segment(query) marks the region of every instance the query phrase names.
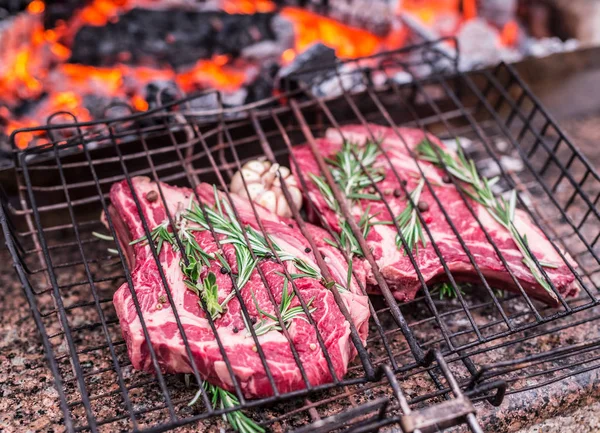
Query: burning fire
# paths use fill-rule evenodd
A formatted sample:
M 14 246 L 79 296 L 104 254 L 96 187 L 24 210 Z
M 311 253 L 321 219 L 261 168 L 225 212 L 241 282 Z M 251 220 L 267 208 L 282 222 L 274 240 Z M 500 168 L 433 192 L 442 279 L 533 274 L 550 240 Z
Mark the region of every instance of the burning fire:
M 150 107 L 144 96 L 145 85 L 155 80 L 174 81 L 185 93 L 209 87 L 231 92 L 238 89 L 258 72 L 258 67 L 223 55 L 207 60 L 200 60 L 186 71 L 177 72 L 172 69 L 156 69 L 145 67 L 133 67 L 122 64 L 109 68 L 103 68 L 66 63 L 71 54 L 70 46 L 78 29 L 85 25 L 102 26 L 119 19 L 119 15 L 133 7 L 153 4 L 157 0 L 94 0 L 78 11 L 68 23 L 59 21 L 53 29 L 44 29 L 41 17 L 47 5 L 41 0 L 33 0 L 26 9 L 31 16 L 39 18 L 31 33 L 31 41 L 16 52 L 8 64 L 0 65 L 0 89 L 5 107 L 0 105 L 0 117 L 4 118 L 5 135 L 17 129 L 43 124 L 52 113 L 59 111 L 70 111 L 81 121 L 90 120 L 95 117 L 85 107 L 85 99 L 88 95 L 126 101 L 137 110 L 144 111 Z M 399 48 L 403 45 L 408 32 L 400 26 L 385 37 L 379 37 L 365 30 L 355 28 L 299 8 L 285 7 L 279 12 L 292 23 L 296 37 L 294 45 L 282 53 L 281 62 L 286 65 L 313 43 L 321 42 L 333 48 L 340 58 L 352 58 L 372 55 L 382 50 Z M 418 15 L 424 23 L 431 23 L 442 13 L 459 13 L 461 0 L 403 0 L 402 8 Z M 276 10 L 275 4 L 269 0 L 222 0 L 222 7 L 225 12 L 249 14 Z M 35 114 L 14 120 L 8 107 L 18 107 L 22 101 L 37 101 Z M 513 44 L 518 36 L 517 23 L 509 23 L 501 33 L 502 43 Z M 475 0 L 462 0 L 463 19 L 477 14 Z M 17 134 L 17 146 L 26 148 L 33 137 L 32 133 Z

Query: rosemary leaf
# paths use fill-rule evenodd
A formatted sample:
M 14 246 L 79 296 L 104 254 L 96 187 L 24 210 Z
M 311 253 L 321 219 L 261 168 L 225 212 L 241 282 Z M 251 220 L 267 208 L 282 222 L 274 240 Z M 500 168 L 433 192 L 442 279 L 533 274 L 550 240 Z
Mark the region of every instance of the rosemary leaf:
M 283 324 L 288 329 L 291 325 L 293 320 L 297 318 L 307 321 L 302 306 L 290 307 L 295 296 L 294 292 L 289 290 L 289 281 L 285 277 L 282 289 L 281 301 L 278 307 Z M 254 330 L 257 336 L 263 335 L 272 331 L 283 331 L 276 316 L 267 313 L 260 308 L 253 291 L 250 291 L 256 308 L 262 317 L 254 326 Z M 309 313 L 311 314 L 317 309 L 310 307 L 315 298 L 313 296 L 306 304 Z
M 92 234 L 95 237 L 102 240 L 109 241 L 114 241 L 114 238 L 111 236 L 100 233 L 93 231 Z
M 265 429 L 259 425 L 241 411 L 237 410 L 223 414 L 223 419 L 230 424 L 233 429 L 239 433 L 265 433 Z M 240 405 L 239 401 L 234 394 L 208 382 L 204 382 L 203 386 L 205 390 L 210 397 L 214 409 L 229 409 Z M 202 394 L 202 390 L 198 390 L 195 396 L 187 405 L 192 406 L 196 404 Z
M 411 252 L 414 248 L 418 254 L 418 242 L 420 241 L 424 248 L 427 246 L 427 241 L 422 229 L 421 221 L 419 220 L 415 204 L 419 202 L 424 183 L 424 179 L 421 179 L 413 191 L 409 193 L 410 198 L 407 202 L 407 206 L 396 219 L 396 221 L 405 240 L 407 247 L 405 250 L 402 243 L 402 239 L 398 233 L 396 236 L 396 244 L 399 249 L 404 249 L 404 253 L 405 255 L 409 249 Z
M 445 298 L 455 298 L 458 296 L 453 286 L 447 282 L 438 284 L 434 289 L 434 293 L 439 290 L 439 299 L 441 300 Z M 463 291 L 461 286 L 457 284 L 457 288 L 461 291 L 459 292 L 464 295 L 464 291 Z
M 471 198 L 482 205 L 497 222 L 508 230 L 513 240 L 523 257 L 523 262 L 537 282 L 547 291 L 554 296 L 551 288 L 536 264 L 532 253 L 528 246 L 526 235 L 521 235 L 514 224 L 517 196 L 516 191 L 512 191 L 509 201 L 496 198 L 491 188 L 497 179 L 488 180 L 479 176 L 473 160 L 468 160 L 464 154 L 459 143 L 458 146 L 458 160 L 449 153 L 440 147 L 435 148 L 429 140 L 425 139 L 416 146 L 416 152 L 420 158 L 441 167 L 445 166 L 449 173 L 472 188 L 472 191 L 461 187 L 464 192 Z M 545 263 L 537 262 L 543 267 L 550 267 Z

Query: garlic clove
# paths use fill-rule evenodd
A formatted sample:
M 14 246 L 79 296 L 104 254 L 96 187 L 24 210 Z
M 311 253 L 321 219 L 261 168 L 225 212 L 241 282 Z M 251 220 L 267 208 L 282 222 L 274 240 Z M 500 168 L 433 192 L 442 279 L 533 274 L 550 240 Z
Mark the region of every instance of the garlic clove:
M 276 212 L 277 206 L 277 197 L 274 191 L 267 190 L 259 197 L 255 200 L 257 204 L 261 205 L 267 209 L 272 212 Z
M 248 189 L 249 197 L 252 201 L 260 197 L 265 191 L 264 185 L 260 183 L 249 183 L 251 184 L 247 184 Z M 242 195 L 246 195 L 244 189 L 242 189 Z
M 290 176 L 290 170 L 286 167 L 284 166 L 280 166 L 279 168 L 279 172 L 281 176 L 281 177 L 286 178 L 289 176 Z
M 291 170 L 278 164 L 272 164 L 268 161 L 261 159 L 257 159 L 245 163 L 241 170 L 236 173 L 232 178 L 230 186 L 230 191 L 246 197 L 272 212 L 284 217 L 288 217 L 292 216 L 290 207 L 286 200 L 281 187 L 283 181 L 289 189 L 293 202 L 298 209 L 301 209 L 303 198 L 295 178 L 291 175 Z M 244 180 L 248 189 L 247 195 L 244 185 Z
M 298 187 L 292 186 L 288 188 L 293 202 L 297 209 L 299 209 L 302 207 L 303 197 L 301 192 Z
M 241 170 L 237 172 L 236 172 L 232 178 L 230 185 L 230 191 L 234 193 L 240 193 L 242 192 L 244 188 L 242 178 L 242 170 Z
M 264 161 L 260 161 L 263 165 L 263 173 L 271 168 L 272 166 L 270 162 L 266 160 L 262 160 Z
M 270 164 L 268 161 L 250 160 L 252 161 L 247 162 L 242 168 L 243 171 L 246 172 L 248 171 L 256 173 L 260 176 L 262 174 L 269 168 Z M 265 167 L 265 163 L 269 165 Z
M 232 179 L 230 186 L 230 191 L 238 194 L 245 195 L 244 188 L 244 183 L 242 179 L 242 176 L 248 186 L 252 184 L 261 184 L 261 175 L 253 171 L 243 169 L 235 173 Z
M 290 208 L 285 198 L 282 193 L 282 195 L 280 195 L 277 201 L 277 208 L 276 212 L 279 216 L 288 218 L 292 216 L 292 213 Z

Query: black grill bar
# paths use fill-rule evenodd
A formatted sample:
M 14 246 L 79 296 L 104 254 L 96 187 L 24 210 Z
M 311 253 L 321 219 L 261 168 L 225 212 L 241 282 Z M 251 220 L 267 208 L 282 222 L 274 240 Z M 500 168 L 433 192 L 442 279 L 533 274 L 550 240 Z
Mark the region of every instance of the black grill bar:
M 100 198 L 103 212 L 106 217 L 108 228 L 113 239 L 117 239 L 117 232 L 111 217 L 107 203 L 102 191 L 98 176 L 92 161 L 87 144 L 84 140 L 82 144 L 84 154 L 96 186 L 97 193 Z M 125 273 L 126 280 L 136 309 L 136 312 L 140 320 L 146 341 L 150 341 L 149 335 L 146 323 L 143 317 L 141 307 L 134 289 L 131 272 L 125 258 L 125 254 L 119 242 L 115 242 L 116 248 Z M 166 384 L 164 376 L 161 371 L 154 347 L 150 344 L 148 348 L 151 358 L 153 367 L 168 409 L 171 422 L 175 419 L 175 411 Z M 35 213 L 35 206 L 32 207 Z M 122 392 L 127 393 L 126 389 Z
M 492 239 L 488 231 L 482 223 L 469 201 L 455 179 L 448 171 L 447 166 L 443 164 L 444 171 L 456 188 L 462 200 L 484 234 L 488 242 L 492 247 L 499 258 L 502 264 L 534 313 L 537 319 L 540 319 L 539 314 L 510 267 L 507 262 L 504 256 Z M 509 329 L 513 329 L 513 326 L 499 302 L 492 289 L 476 264 L 475 261 L 460 235 L 445 210 L 443 210 L 446 220 L 452 228 L 462 247 L 477 271 L 478 275 L 484 286 L 490 295 L 495 306 L 500 313 L 504 321 Z M 403 106 L 409 111 L 421 129 L 426 133 L 426 131 L 411 107 L 405 102 L 403 98 L 399 98 L 402 102 Z M 433 190 L 430 182 L 426 180 L 428 187 L 441 209 L 445 209 L 436 193 Z M 369 92 L 374 101 L 378 101 L 377 104 L 380 109 L 385 110 L 374 93 Z M 430 105 L 436 108 L 435 104 L 429 97 L 426 92 L 422 92 Z M 399 136 L 402 136 L 395 126 L 390 126 L 396 131 Z M 422 86 L 418 84 L 415 86 L 422 91 Z M 446 120 L 442 118 L 444 125 L 448 124 Z M 392 121 L 388 114 L 386 120 Z M 394 86 L 397 95 L 399 90 Z M 419 163 L 417 163 L 421 172 L 422 170 Z M 459 289 L 456 294 L 461 296 Z M 439 152 L 436 147 L 437 154 L 439 158 Z M 403 141 L 406 147 L 406 142 Z
M 489 104 L 475 87 L 470 80 L 463 79 L 480 99 L 482 103 L 491 115 L 498 121 L 500 127 L 505 135 L 519 154 L 530 171 L 535 177 L 539 185 L 541 185 L 548 197 L 559 211 L 562 216 L 578 235 L 579 238 L 596 260 L 600 263 L 600 260 L 591 247 L 575 227 L 573 223 L 566 213 L 558 203 L 546 186 L 544 180 L 538 175 L 521 148 L 518 144 L 512 137 L 507 129 L 503 126 L 501 121 L 491 108 Z M 490 144 L 477 126 L 475 121 L 468 113 L 464 113 L 489 154 L 494 160 L 498 166 L 503 176 L 507 181 L 515 186 L 491 148 Z M 553 244 L 555 250 L 583 288 L 594 301 L 597 301 L 589 291 L 586 284 L 582 281 L 578 274 L 557 246 Z M 546 237 L 550 238 L 544 227 L 540 224 L 538 218 L 529 208 L 518 193 L 517 198 L 522 207 L 529 215 Z M 456 95 L 445 86 L 447 93 L 454 102 L 457 103 Z M 570 309 L 563 297 L 559 293 L 559 298 L 567 311 Z M 543 268 L 534 256 L 537 268 Z M 549 279 L 545 271 L 542 269 L 544 277 L 548 282 Z M 579 187 L 579 191 L 582 196 L 586 196 Z M 554 291 L 556 292 L 556 288 L 552 285 Z
M 199 130 L 194 131 L 198 136 L 198 142 L 200 142 L 211 164 L 213 172 L 218 178 L 237 219 L 240 221 L 239 214 L 233 201 L 228 193 L 228 189 L 220 173 L 212 154 Z M 262 270 L 257 265 L 257 270 L 263 283 L 268 289 L 270 301 L 274 307 L 274 311 L 282 329 L 286 329 L 283 323 L 281 316 L 276 307 L 276 302 L 274 298 L 270 287 Z M 283 333 L 290 344 L 290 348 L 303 377 L 306 386 L 310 390 L 310 385 L 296 349 L 287 331 Z M 324 353 L 328 362 L 328 368 L 335 379 L 335 373 L 330 359 L 321 336 L 313 320 L 312 324 L 316 331 L 320 346 Z M 312 321 L 312 317 L 302 297 L 296 287 L 292 280 L 292 285 L 297 296 L 301 303 L 304 312 L 308 318 Z M 197 182 L 192 183 L 195 197 L 206 216 L 205 205 L 197 194 L 196 190 Z M 264 230 L 261 225 L 262 233 L 268 241 L 271 251 L 281 265 L 283 265 Z M 268 368 L 264 354 L 261 347 L 259 354 L 266 370 Z M 239 293 L 239 289 L 237 289 L 238 299 L 243 309 L 247 309 Z M 246 242 L 249 243 L 246 229 L 240 224 Z M 175 138 L 170 134 L 171 141 L 176 148 L 178 147 Z M 273 389 L 276 397 L 279 393 L 276 386 L 272 383 Z M 219 244 L 218 238 L 212 227 L 214 240 Z M 247 323 L 251 323 L 249 317 L 246 311 L 246 319 Z M 260 348 L 260 344 L 255 336 L 255 343 Z M 185 162 L 181 158 L 181 153 L 177 152 L 181 162 Z M 253 259 L 256 260 L 255 254 L 251 251 Z M 235 285 L 233 277 L 231 283 Z M 255 335 L 253 328 L 251 332 Z M 288 278 L 290 274 L 286 274 Z
M 404 248 L 417 274 L 417 276 L 425 292 L 428 306 L 432 311 L 437 317 L 437 310 L 431 299 L 427 285 L 419 269 L 413 254 L 407 246 L 406 241 L 398 225 L 397 221 L 394 220 L 394 225 L 401 240 Z M 321 108 L 337 130 L 341 133 L 339 124 L 335 120 L 329 109 L 326 106 L 320 98 L 315 98 L 318 102 Z M 369 178 L 381 199 L 386 206 L 389 213 L 393 215 L 393 213 L 380 188 L 374 183 L 362 164 L 361 163 L 361 169 Z M 442 322 L 438 322 L 438 324 L 442 330 L 444 337 L 447 337 L 448 330 L 445 328 L 445 324 Z M 405 194 L 408 201 L 412 202 L 405 185 L 401 182 L 399 182 Z M 423 355 L 422 352 L 415 351 L 414 347 L 410 346 L 417 359 L 423 359 Z M 390 300 L 386 299 L 391 308 L 392 305 L 396 305 L 396 302 L 390 293 Z M 446 338 L 446 342 L 450 348 L 454 348 L 450 338 Z M 381 275 L 378 265 L 376 263 L 371 265 Z M 373 139 L 381 152 L 381 148 L 375 137 L 371 134 Z M 362 239 L 362 235 L 358 229 L 358 236 L 355 232 L 354 234 L 358 239 Z M 366 246 L 361 245 L 363 252 L 369 248 Z M 417 206 L 415 206 L 420 219 L 423 222 Z M 354 158 L 358 160 L 357 155 L 352 151 Z M 424 226 L 427 231 L 427 227 L 424 224 Z M 344 91 L 344 95 L 346 95 L 346 91 Z M 385 151 L 381 153 L 385 155 Z M 414 202 L 412 206 L 416 205 Z M 448 274 L 451 279 L 452 277 Z
M 571 147 L 573 154 L 566 166 L 562 164 L 548 146 L 542 136 L 529 124 L 528 129 L 535 137 L 550 156 L 553 161 L 561 170 L 561 174 L 553 187 L 549 191 L 546 182 L 537 175 L 536 178 L 545 191 L 571 227 L 578 233 L 574 224 L 571 219 L 553 197 L 557 186 L 562 178 L 566 177 L 577 192 L 580 197 L 587 205 L 589 210 L 600 220 L 600 214 L 589 198 L 587 194 L 583 193 L 580 185 L 575 181 L 570 173 L 568 168 L 574 160 L 575 156 L 584 164 L 586 165 L 587 173 L 591 173 L 596 180 L 600 180 L 598 175 L 590 166 L 588 161 L 577 151 Z M 514 103 L 508 93 L 502 89 L 497 81 L 489 72 L 483 71 L 483 73 L 501 94 L 506 102 L 514 109 L 518 117 L 525 121 L 525 119 L 522 113 Z M 519 153 L 528 167 L 530 168 L 535 176 L 536 172 L 532 167 L 528 157 L 526 158 L 521 147 L 518 144 L 510 135 L 505 126 L 500 123 L 500 127 L 510 141 L 513 146 Z M 580 234 L 580 239 L 584 244 L 595 259 L 600 263 L 600 259 L 593 249 Z M 489 107 L 489 103 L 484 103 L 485 107 L 496 120 L 499 120 L 498 115 Z M 514 69 L 509 65 L 503 65 L 509 70 L 514 73 Z M 528 88 L 515 76 L 521 86 L 525 89 Z M 475 94 L 480 93 L 471 83 L 471 86 Z M 566 138 L 561 134 L 560 138 L 564 143 Z M 550 116 L 545 112 L 546 117 Z
M 434 71 L 436 60 L 445 55 L 427 44 L 392 54 L 346 62 L 327 76 L 338 80 L 339 94 L 322 97 L 302 88 L 249 106 L 203 111 L 193 110 L 192 99 L 210 94 L 187 97 L 145 113 L 103 121 L 62 123 L 24 130 L 48 137 L 48 144 L 15 153 L 18 201 L 1 193 L 0 223 L 43 340 L 68 431 L 114 430 L 126 426 L 138 431 L 161 431 L 239 409 L 268 411 L 266 416 L 251 416 L 266 428 L 277 423 L 289 430 L 316 421 L 310 428 L 337 429 L 346 418 L 350 432 L 373 431 L 419 414 L 439 419 L 438 407 L 467 407 L 454 401 L 464 398 L 500 403 L 504 394 L 520 392 L 600 367 L 599 336 L 586 331 L 600 320 L 596 293 L 600 261 L 595 250 L 600 235 L 589 231 L 600 218 L 598 209 L 600 177 L 560 130 L 510 66 L 456 75 L 437 74 L 405 84 L 395 83 L 394 72 L 424 65 Z M 233 408 L 212 407 L 196 364 L 191 365 L 195 389 L 186 389 L 160 370 L 158 353 L 148 344 L 154 377 L 141 372 L 126 373 L 131 367 L 110 301 L 112 286 L 128 284 L 146 341 L 150 341 L 123 244 L 107 255 L 103 243 L 89 234 L 103 225 L 84 213 L 104 211 L 109 232 L 116 240 L 116 226 L 108 210 L 110 185 L 124 180 L 131 192 L 146 235 L 150 230 L 133 176 L 149 176 L 156 184 L 172 230 L 175 226 L 175 213 L 166 206 L 165 183 L 189 186 L 205 217 L 208 204 L 201 201 L 196 186 L 212 178 L 238 218 L 241 214 L 228 190 L 229 179 L 248 161 L 262 155 L 273 164 L 286 160 L 298 170 L 292 146 L 307 142 L 346 217 L 352 216 L 314 141 L 329 129 L 359 123 L 375 139 L 370 123 L 389 126 L 408 151 L 409 146 L 400 128 L 408 125 L 426 133 L 443 130 L 443 137 L 475 137 L 475 145 L 498 166 L 507 187 L 518 190 L 518 203 L 549 240 L 583 289 L 579 297 L 568 300 L 556 293 L 562 307 L 558 310 L 535 303 L 525 291 L 464 193 L 461 197 L 518 290 L 517 295 L 497 296 L 428 178 L 424 182 L 474 269 L 483 291 L 463 295 L 418 208 L 417 215 L 448 280 L 457 294 L 456 301 L 440 301 L 423 279 L 412 251 L 407 253 L 424 291 L 413 300 L 400 305 L 383 281 L 383 301 L 370 297 L 371 331 L 365 348 L 338 291 L 333 289 L 334 300 L 350 324 L 352 342 L 359 356 L 345 377 L 338 377 L 321 335 L 293 278 L 290 283 L 322 350 L 333 382 L 319 386 L 309 383 L 305 366 L 276 307 L 274 311 L 304 383 L 304 389 L 283 393 L 278 390 L 255 332 L 249 330 L 274 393 L 271 397 L 246 400 L 212 320 L 207 318 L 241 404 Z M 332 278 L 299 209 L 294 206 L 286 181 L 280 177 L 282 190 L 298 228 L 309 244 L 325 281 Z M 521 346 L 533 347 L 547 335 L 581 329 L 588 341 L 557 345 L 542 353 L 515 356 Z M 504 139 L 525 164 L 523 173 L 504 169 L 493 139 Z M 188 358 L 193 355 L 154 245 L 149 246 L 174 313 Z M 275 261 L 284 266 L 255 204 L 250 205 L 259 232 L 264 236 Z M 348 221 L 376 275 L 383 279 L 353 217 Z M 335 232 L 309 196 L 304 207 L 313 211 L 324 230 L 338 243 Z M 183 409 L 199 386 L 203 403 L 186 413 Z M 277 304 L 261 266 L 256 269 L 274 308 Z M 361 80 L 360 87 L 346 88 L 343 74 L 353 74 Z M 231 275 L 243 318 L 250 314 Z M 305 173 L 295 170 L 302 190 L 309 186 Z M 383 154 L 397 181 L 401 177 L 384 150 Z M 116 404 L 115 411 L 100 415 L 99 406 Z M 352 270 L 361 293 L 370 290 Z M 108 377 L 116 385 L 103 390 L 100 381 Z M 398 397 L 404 388 L 412 390 L 411 399 Z M 342 249 L 342 257 L 349 266 L 353 257 Z M 399 183 L 404 197 L 410 199 L 406 185 Z M 360 405 L 368 394 L 376 403 Z M 101 360 L 99 364 L 81 364 L 86 359 Z M 414 380 L 424 380 L 425 388 L 415 387 Z M 209 230 L 217 245 L 219 241 L 212 225 Z M 447 379 L 450 365 L 457 379 Z M 568 260 L 568 254 L 578 262 L 578 269 Z M 58 354 L 58 344 L 64 344 L 67 350 Z M 374 188 L 390 209 L 379 187 Z M 469 422 L 475 419 L 471 411 L 465 415 Z M 421 424 L 404 425 L 416 431 Z M 175 229 L 176 244 L 183 245 Z M 558 152 L 571 151 L 563 159 Z M 405 248 L 407 242 L 396 227 Z M 415 161 L 422 176 L 422 163 Z
M 448 278 L 456 293 L 475 332 L 481 341 L 483 338 L 470 312 L 466 306 L 462 295 L 431 233 L 429 228 L 425 222 L 418 206 L 414 206 L 418 217 L 424 229 L 428 236 L 437 256 L 441 263 Z M 411 200 L 409 192 L 404 184 L 386 152 L 382 148 L 377 138 L 369 127 L 366 120 L 346 90 L 343 95 L 354 113 L 361 123 L 369 132 L 369 134 L 386 160 L 394 175 L 400 184 L 407 201 Z M 444 208 L 441 204 L 429 181 L 424 175 L 419 163 L 415 158 L 416 163 L 425 182 L 444 215 L 446 219 L 462 246 L 485 286 L 491 292 L 484 277 L 471 254 Z M 424 283 L 423 287 L 428 305 L 434 315 L 438 315 L 437 310 L 432 300 L 428 286 Z M 330 111 L 323 102 L 319 98 L 319 104 L 338 131 L 340 127 Z M 390 125 L 398 136 L 409 153 L 412 153 L 407 144 L 404 138 L 392 122 Z M 375 184 L 375 188 L 379 196 L 386 206 L 389 212 L 392 213 L 389 204 L 380 190 Z M 386 110 L 378 103 L 378 108 L 383 109 L 382 114 L 385 118 L 391 120 Z M 419 269 L 415 262 L 414 267 L 421 281 L 423 279 Z M 400 228 L 395 221 L 395 227 L 399 236 L 403 238 Z M 448 332 L 443 322 L 438 322 L 443 331 Z M 408 251 L 405 240 L 403 240 L 403 246 Z M 501 314 L 505 317 L 504 311 L 500 308 Z M 449 347 L 454 347 L 450 341 Z
M 221 354 L 234 384 L 237 397 L 241 404 L 244 404 L 245 400 L 238 382 L 234 375 L 232 367 L 221 340 L 211 317 L 208 314 L 206 317 L 209 322 L 212 331 L 218 343 Z M 173 221 L 173 217 L 170 213 L 158 176 L 154 167 L 152 159 L 148 156 L 148 161 L 152 170 L 153 179 L 156 183 L 159 190 L 162 202 L 169 219 L 169 223 L 181 251 L 185 250 Z M 275 395 L 277 395 L 278 391 L 267 363 L 262 348 L 259 343 L 255 332 L 251 328 L 251 333 L 269 380 L 271 386 Z M 238 288 L 234 278 L 230 274 L 230 278 L 238 300 L 242 309 L 242 313 L 247 323 L 250 323 L 250 318 L 246 307 L 242 299 Z M 202 385 L 203 382 L 198 373 L 194 364 L 195 376 L 208 408 L 209 399 Z M 179 331 L 183 338 L 189 356 L 192 360 L 191 350 L 183 329 L 180 325 L 179 319 L 177 319 Z M 217 244 L 218 248 L 222 248 L 221 244 L 217 235 L 209 220 L 209 226 L 211 234 Z M 206 211 L 205 206 L 197 195 L 194 188 L 193 193 L 206 218 Z M 139 215 L 146 226 L 146 224 L 140 204 L 136 203 Z M 162 274 L 162 265 L 157 254 L 154 254 L 154 259 Z M 132 194 L 137 198 L 137 193 L 129 177 L 128 181 Z M 171 297 L 168 298 L 175 314 L 178 317 L 177 309 Z M 205 301 L 200 297 L 204 311 L 207 311 Z M 147 239 L 150 239 L 150 231 L 145 227 Z M 141 136 L 142 144 L 147 148 L 144 138 Z M 186 265 L 190 263 L 184 255 L 183 255 Z M 181 155 L 180 150 L 177 148 L 178 157 Z M 153 243 L 149 242 L 153 250 L 155 250 Z M 118 144 L 114 144 L 118 149 Z M 165 290 L 167 288 L 165 280 Z M 135 202 L 139 201 L 138 197 Z
M 116 373 L 119 386 L 123 400 L 130 415 L 134 411 L 127 392 L 125 390 L 125 385 L 121 368 L 118 361 L 113 343 L 108 330 L 106 318 L 101 306 L 101 299 L 98 294 L 94 283 L 93 278 L 82 244 L 78 226 L 68 190 L 66 187 L 66 181 L 60 158 L 58 147 L 54 147 L 54 151 L 55 159 L 64 189 L 65 198 L 69 206 L 69 214 L 73 227 L 74 234 L 77 240 L 79 250 L 85 270 L 87 280 L 91 290 L 94 300 L 94 304 L 102 325 L 102 329 L 108 344 L 113 366 Z M 131 419 L 134 429 L 137 429 L 137 422 L 132 414 L 130 420 Z M 69 309 L 65 308 L 66 312 Z
M 42 342 L 49 367 L 53 375 L 55 387 L 59 396 L 59 404 L 64 416 L 64 423 L 67 430 L 73 430 L 73 422 L 69 415 L 69 409 L 67 404 L 67 400 L 62 383 L 61 375 L 59 371 L 56 358 L 50 342 L 45 333 L 43 320 L 37 308 L 37 303 L 33 293 L 33 290 L 28 278 L 26 270 L 21 264 L 21 260 L 15 260 L 14 267 L 25 289 L 27 300 L 31 308 L 34 320 L 38 328 L 42 334 Z M 0 208 L 0 223 L 4 232 L 6 245 L 8 249 L 14 257 L 18 257 L 18 253 L 12 240 L 13 236 L 10 227 L 12 223 L 9 224 L 4 204 Z
M 360 230 L 356 222 L 350 213 L 348 206 L 339 188 L 333 179 L 329 170 L 315 143 L 315 139 L 306 122 L 296 102 L 292 99 L 290 103 L 296 119 L 300 122 L 303 133 L 319 166 L 321 172 L 326 179 L 327 183 L 331 189 L 344 217 L 350 226 L 353 234 L 356 238 L 365 257 L 372 269 L 377 282 L 395 320 L 402 330 L 407 332 L 405 336 L 410 347 L 418 362 L 422 362 L 423 356 L 422 351 L 406 325 L 406 322 L 386 282 L 381 273 L 369 248 L 368 248 Z
M 335 300 L 342 313 L 350 325 L 351 331 L 351 337 L 356 348 L 368 378 L 373 375 L 373 370 L 367 353 L 361 341 L 352 319 L 335 286 L 331 288 Z M 312 237 L 308 232 L 302 218 L 294 218 L 295 221 L 302 233 L 310 243 L 311 249 L 314 254 L 323 277 L 328 281 L 334 281 L 323 258 Z M 261 232 L 267 241 L 272 252 L 280 264 L 283 265 L 279 256 L 265 230 L 257 211 L 254 203 L 250 201 L 251 206 L 254 215 L 260 228 Z M 237 169 L 241 171 L 241 163 L 237 152 L 232 142 L 231 136 L 226 124 L 221 123 L 226 139 L 230 145 L 230 149 L 236 162 Z M 299 293 L 287 270 L 284 265 L 284 272 L 286 276 L 291 282 L 296 293 Z M 328 361 L 332 376 L 336 381 L 338 380 L 333 369 L 332 364 Z M 221 184 L 227 196 L 231 202 L 227 186 L 227 184 Z M 248 196 L 250 195 L 246 181 L 242 178 L 245 191 Z M 315 325 L 313 325 L 320 339 L 323 339 Z M 303 306 L 306 315 L 310 315 L 307 308 Z M 290 200 L 289 204 L 291 210 L 294 205 Z M 328 353 L 327 349 L 322 346 L 324 353 Z M 299 216 L 297 209 L 295 209 L 295 215 Z M 219 180 L 223 181 L 222 177 L 219 174 Z M 299 299 L 302 297 L 297 295 Z
M 83 377 L 78 355 L 76 353 L 76 348 L 69 326 L 61 295 L 55 273 L 52 267 L 52 263 L 43 231 L 39 213 L 36 208 L 35 203 L 35 198 L 33 192 L 29 190 L 29 197 L 33 210 L 33 216 L 38 232 L 39 241 L 42 247 L 45 261 L 48 265 L 48 275 L 53 287 L 53 298 L 59 308 L 58 315 L 59 319 L 62 324 L 65 331 L 64 335 L 70 352 L 72 356 L 70 360 L 77 375 L 77 384 L 82 397 L 89 426 L 92 432 L 97 432 L 96 421 L 91 408 L 85 382 Z M 27 185 L 30 181 L 29 174 L 25 165 L 24 167 L 23 174 Z M 20 164 L 23 166 L 25 154 L 20 154 Z M 64 414 L 69 414 L 67 410 Z
M 311 245 L 312 250 L 317 251 L 313 236 L 306 230 L 306 226 L 301 216 L 297 207 L 293 201 L 286 180 L 279 176 L 280 183 L 287 202 L 302 233 L 307 239 Z M 267 139 L 255 112 L 251 111 L 250 114 L 251 119 L 260 141 L 261 147 L 267 158 L 272 164 L 276 163 L 275 155 Z M 389 342 L 386 337 L 380 320 L 370 300 L 369 301 L 369 309 L 379 335 L 382 339 L 386 351 L 388 355 L 389 362 L 396 366 L 396 362 L 392 354 Z M 291 150 L 291 143 L 278 117 L 273 112 L 271 116 L 276 124 L 287 147 L 290 152 L 290 161 L 295 167 L 298 172 L 300 172 L 298 164 Z M 349 267 L 351 266 L 352 259 L 337 240 L 332 229 L 324 218 L 320 218 L 321 225 L 334 240 Z M 360 288 L 363 295 L 367 295 L 366 289 L 361 282 L 354 269 L 352 269 L 352 275 Z M 319 215 L 316 206 L 310 197 L 307 197 L 308 205 Z M 298 178 L 303 189 L 307 191 L 307 186 L 303 175 Z M 371 365 L 369 374 L 373 374 Z M 362 343 L 360 347 L 364 347 Z

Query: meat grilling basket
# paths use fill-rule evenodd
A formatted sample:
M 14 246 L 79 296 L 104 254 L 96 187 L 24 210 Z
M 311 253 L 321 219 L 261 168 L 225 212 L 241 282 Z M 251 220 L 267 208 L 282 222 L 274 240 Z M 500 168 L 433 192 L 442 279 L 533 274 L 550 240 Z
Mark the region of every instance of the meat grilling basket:
M 290 77 L 286 93 L 247 107 L 223 107 L 219 93 L 209 92 L 176 101 L 147 112 L 102 121 L 80 122 L 68 113 L 56 113 L 43 128 L 29 128 L 47 143 L 14 153 L 15 190 L 6 189 L 2 199 L 2 225 L 37 326 L 40 331 L 68 431 L 163 431 L 196 421 L 221 422 L 219 415 L 241 410 L 262 427 L 275 431 L 373 431 L 395 425 L 406 432 L 439 430 L 459 423 L 473 431 L 482 431 L 475 417 L 475 407 L 483 412 L 509 398 L 560 380 L 595 371 L 600 357 L 598 294 L 600 263 L 598 256 L 600 177 L 543 108 L 509 64 L 463 74 L 456 69 L 457 61 L 440 48 L 444 40 L 340 64 L 334 71 L 304 71 L 302 76 Z M 498 195 L 516 189 L 518 205 L 544 233 L 575 276 L 582 290 L 576 298 L 565 298 L 553 287 L 559 307 L 543 306 L 521 289 L 516 295 L 498 291 L 479 272 L 480 282 L 460 287 L 445 267 L 455 299 L 441 298 L 440 288 L 425 284 L 414 300 L 398 304 L 374 266 L 382 295 L 369 297 L 370 325 L 366 346 L 352 328 L 352 340 L 358 355 L 345 377 L 333 377 L 332 383 L 280 394 L 271 379 L 274 395 L 249 401 L 236 389 L 237 404 L 213 408 L 197 369 L 185 377 L 164 374 L 158 367 L 155 350 L 149 348 L 155 374 L 132 370 L 111 299 L 117 286 L 132 279 L 124 248 L 93 236 L 104 228 L 98 215 L 104 210 L 110 235 L 115 236 L 115 225 L 108 211 L 108 191 L 113 183 L 138 176 L 189 188 L 207 181 L 226 191 L 231 177 L 246 162 L 260 157 L 286 166 L 292 147 L 324 135 L 327 128 L 375 123 L 395 129 L 401 126 L 423 129 L 461 147 L 486 176 L 499 175 Z M 306 224 L 297 210 L 293 217 L 301 231 Z M 177 327 L 189 352 L 185 331 L 179 322 Z M 477 263 L 463 242 L 462 246 L 477 270 Z M 459 241 L 462 237 L 448 216 L 448 221 Z M 200 397 L 194 406 L 187 405 L 198 392 Z M 564 258 L 568 252 L 576 266 Z M 313 250 L 315 240 L 306 236 Z M 217 104 L 207 110 L 206 101 Z M 146 236 L 152 229 L 145 222 Z M 161 275 L 167 295 L 167 280 Z M 399 80 L 409 74 L 411 81 Z

